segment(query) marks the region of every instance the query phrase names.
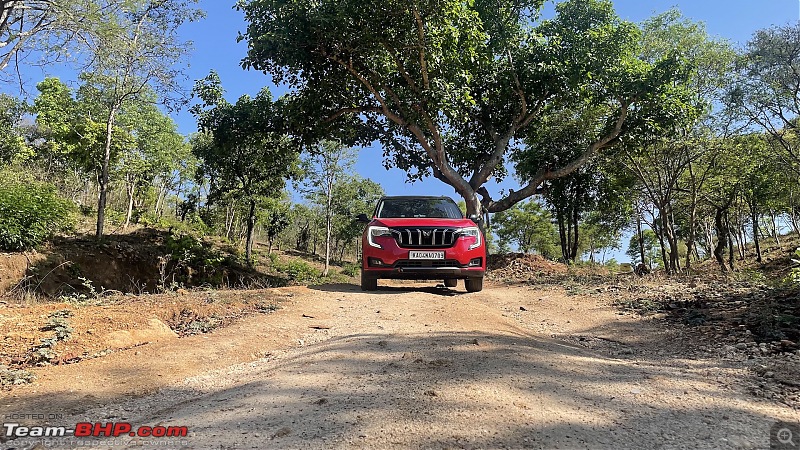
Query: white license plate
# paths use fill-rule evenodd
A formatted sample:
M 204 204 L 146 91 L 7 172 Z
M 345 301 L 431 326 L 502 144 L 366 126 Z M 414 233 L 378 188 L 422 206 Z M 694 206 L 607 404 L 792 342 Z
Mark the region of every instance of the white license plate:
M 436 260 L 443 260 L 445 257 L 445 251 L 409 251 L 409 259 Z

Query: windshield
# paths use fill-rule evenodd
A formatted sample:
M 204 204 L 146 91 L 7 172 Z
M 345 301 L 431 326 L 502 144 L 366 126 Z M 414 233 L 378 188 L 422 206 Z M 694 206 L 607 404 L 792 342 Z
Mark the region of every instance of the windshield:
M 463 218 L 462 212 L 452 200 L 447 198 L 389 198 L 384 200 L 379 204 L 376 216 L 379 218 L 437 218 L 458 219 Z

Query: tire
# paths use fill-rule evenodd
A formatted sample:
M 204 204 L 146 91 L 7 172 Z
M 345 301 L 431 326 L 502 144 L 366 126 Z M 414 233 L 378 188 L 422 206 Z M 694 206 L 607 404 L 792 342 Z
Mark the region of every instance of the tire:
M 444 286 L 449 288 L 453 288 L 457 286 L 458 282 L 458 280 L 456 279 L 445 279 L 444 282 Z
M 371 277 L 365 274 L 363 270 L 361 272 L 361 289 L 364 291 L 373 291 L 377 290 L 377 278 Z
M 475 277 L 473 278 L 469 278 L 465 279 L 465 285 L 467 292 L 480 292 L 483 287 L 483 283 L 484 277 Z

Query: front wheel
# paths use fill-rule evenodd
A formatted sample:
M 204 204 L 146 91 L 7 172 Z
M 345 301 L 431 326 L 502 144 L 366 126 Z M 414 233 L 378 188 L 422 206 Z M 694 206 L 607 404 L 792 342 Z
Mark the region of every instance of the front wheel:
M 369 276 L 362 270 L 361 273 L 361 289 L 364 291 L 373 291 L 377 290 L 377 278 Z
M 483 277 L 477 277 L 473 278 L 469 278 L 465 279 L 465 285 L 467 292 L 480 292 L 483 287 Z
M 457 286 L 458 279 L 444 279 L 444 286 L 449 288 L 453 288 Z

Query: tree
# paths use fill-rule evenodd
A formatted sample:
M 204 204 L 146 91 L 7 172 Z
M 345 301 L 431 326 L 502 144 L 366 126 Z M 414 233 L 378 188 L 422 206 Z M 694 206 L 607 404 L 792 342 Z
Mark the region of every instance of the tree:
M 127 204 L 124 227 L 128 227 L 132 218 L 135 200 L 140 191 L 152 185 L 154 180 L 158 175 L 171 177 L 172 172 L 177 171 L 182 157 L 186 155 L 187 144 L 177 130 L 177 126 L 171 118 L 165 115 L 155 105 L 146 103 L 137 105 L 139 108 L 128 113 L 121 121 L 126 127 L 132 130 L 132 134 L 136 142 L 136 146 L 122 155 L 118 172 L 125 181 L 127 197 Z
M 379 184 L 369 179 L 364 179 L 357 175 L 348 175 L 341 178 L 333 188 L 334 196 L 332 200 L 333 214 L 333 235 L 339 248 L 339 261 L 343 260 L 344 253 L 348 246 L 355 241 L 357 246 L 364 230 L 364 225 L 353 219 L 359 214 L 371 211 L 375 206 L 380 198 L 384 196 L 384 190 Z M 356 253 L 358 257 L 358 248 Z
M 513 243 L 521 251 L 525 253 L 533 251 L 547 258 L 554 259 L 558 254 L 558 235 L 550 214 L 534 201 L 529 201 L 517 205 L 505 211 L 495 214 L 493 220 L 493 231 L 498 235 L 500 248 L 507 248 L 509 243 Z
M 6 94 L 0 94 L 0 165 L 8 164 L 13 161 L 26 156 L 30 156 L 31 151 L 28 134 L 22 125 L 23 118 L 28 112 L 29 107 L 22 101 Z
M 261 222 L 268 241 L 268 254 L 271 254 L 275 240 L 283 231 L 287 229 L 290 224 L 290 205 L 282 199 L 272 198 L 268 198 L 264 203 L 259 215 L 262 216 Z
M 531 26 L 542 0 L 459 1 L 453 0 L 386 1 L 382 0 L 241 0 L 238 4 L 249 24 L 244 36 L 250 48 L 242 65 L 272 74 L 275 83 L 284 83 L 297 89 L 293 97 L 300 111 L 314 111 L 312 115 L 297 114 L 295 118 L 309 124 L 323 123 L 329 126 L 318 134 L 336 130 L 357 142 L 381 141 L 389 163 L 407 171 L 411 180 L 431 175 L 449 185 L 466 200 L 468 214 L 503 211 L 534 194 L 541 183 L 570 174 L 602 150 L 615 144 L 629 122 L 645 122 L 654 117 L 654 110 L 682 103 L 669 101 L 683 92 L 681 63 L 670 57 L 651 63 L 638 58 L 639 29 L 615 16 L 610 0 L 569 0 L 558 4 L 556 18 Z M 543 161 L 524 187 L 495 201 L 484 185 L 490 178 L 505 176 L 504 161 L 519 148 L 514 142 L 551 112 L 565 110 L 577 100 L 605 106 L 601 129 L 573 160 Z
M 616 162 L 612 154 L 583 165 L 568 175 L 544 183 L 541 192 L 557 223 L 563 260 L 569 264 L 575 262 L 580 255 L 581 233 L 583 222 L 593 210 L 602 208 L 607 214 L 593 216 L 595 221 L 592 227 L 596 238 L 615 235 L 627 224 L 631 214 L 631 177 L 614 166 Z M 594 107 L 589 104 L 576 102 L 573 109 L 550 115 L 536 128 L 528 131 L 524 140 L 525 146 L 513 155 L 517 176 L 524 181 L 533 178 L 542 161 L 550 160 L 554 166 L 562 161 L 574 159 L 588 146 L 602 125 L 597 120 L 603 116 L 604 107 Z
M 86 94 L 103 107 L 103 121 L 105 125 L 105 145 L 100 170 L 96 238 L 101 239 L 104 231 L 105 211 L 109 185 L 114 128 L 119 114 L 123 108 L 132 104 L 154 102 L 153 93 L 166 101 L 176 93 L 180 93 L 183 67 L 178 67 L 190 50 L 190 44 L 179 39 L 178 30 L 183 23 L 197 19 L 202 13 L 193 7 L 197 0 L 133 0 L 126 3 L 118 14 L 110 14 L 103 17 L 103 27 L 96 40 L 91 47 L 91 59 L 87 71 L 82 74 Z
M 657 265 L 660 258 L 659 251 L 659 245 L 658 238 L 653 230 L 649 229 L 644 229 L 641 233 L 631 237 L 626 253 L 626 255 L 630 256 L 635 264 L 643 263 L 651 270 Z M 644 260 L 642 260 L 642 253 L 644 256 Z
M 37 52 L 42 59 L 42 63 L 48 63 L 67 57 L 69 53 L 78 54 L 98 38 L 99 30 L 108 14 L 116 12 L 122 5 L 123 1 L 102 0 L 5 0 L 0 3 L 0 71 L 5 71 L 13 60 L 17 66 L 30 55 Z
M 619 249 L 622 236 L 622 230 L 624 226 L 620 221 L 614 219 L 624 218 L 626 224 L 630 218 L 630 214 L 620 215 L 615 211 L 599 207 L 590 212 L 581 226 L 580 237 L 580 246 L 588 256 L 588 260 L 596 264 L 595 253 L 602 252 L 601 263 L 605 263 L 605 255 L 608 250 Z
M 299 146 L 285 134 L 279 126 L 281 113 L 268 88 L 263 88 L 256 97 L 241 96 L 234 105 L 226 101 L 220 78 L 214 71 L 205 78 L 196 82 L 194 92 L 201 102 L 190 109 L 198 121 L 199 132 L 208 134 L 207 139 L 195 139 L 193 152 L 202 162 L 197 176 L 210 178 L 208 201 L 213 203 L 233 193 L 247 204 L 246 260 L 252 264 L 252 251 L 256 221 L 256 209 L 264 199 L 273 198 L 282 194 L 287 179 L 299 176 Z
M 356 157 L 353 150 L 337 142 L 326 140 L 312 150 L 311 154 L 305 163 L 306 169 L 305 191 L 308 198 L 323 209 L 325 217 L 325 250 L 323 276 L 328 276 L 331 254 L 331 242 L 333 226 L 333 216 L 334 212 L 333 201 L 335 193 L 334 189 L 347 172 L 352 170 Z
M 775 143 L 773 147 L 786 165 L 800 175 L 800 140 L 798 140 L 798 118 L 800 111 L 800 74 L 796 68 L 800 60 L 800 22 L 788 25 L 774 27 L 757 31 L 747 45 L 746 51 L 740 60 L 738 75 L 730 85 L 727 101 L 747 121 L 751 121 L 770 135 Z
M 709 176 L 702 193 L 703 201 L 712 207 L 714 218 L 714 230 L 716 234 L 717 242 L 712 251 L 717 262 L 723 272 L 734 270 L 734 250 L 733 243 L 735 230 L 731 222 L 731 211 L 741 193 L 744 179 L 743 174 L 748 173 L 748 167 L 752 162 L 743 156 L 748 153 L 745 149 L 752 145 L 752 140 L 759 137 L 754 135 L 731 136 L 730 138 L 719 141 L 719 153 L 709 170 Z M 728 253 L 726 265 L 726 249 Z
M 106 150 L 109 166 L 116 164 L 120 155 L 134 147 L 135 143 L 130 130 L 115 123 L 112 131 L 116 137 L 109 149 L 105 149 L 107 132 L 106 124 L 98 120 L 98 115 L 102 116 L 102 105 L 97 104 L 94 97 L 87 94 L 83 86 L 76 93 L 57 78 L 48 78 L 37 84 L 39 94 L 34 100 L 33 110 L 36 114 L 36 122 L 41 141 L 37 145 L 39 151 L 45 156 L 73 167 L 99 182 L 101 178 L 103 161 Z
M 661 245 L 664 265 L 669 274 L 681 270 L 679 251 L 680 234 L 684 233 L 689 249 L 685 265 L 689 268 L 691 251 L 696 239 L 696 223 L 699 192 L 707 177 L 708 168 L 714 157 L 706 157 L 716 150 L 708 138 L 714 134 L 714 106 L 726 85 L 735 55 L 728 42 L 710 38 L 703 24 L 684 19 L 678 10 L 673 9 L 647 20 L 642 26 L 642 57 L 649 61 L 656 61 L 677 51 L 691 69 L 687 82 L 691 102 L 698 106 L 691 109 L 692 113 L 670 122 L 666 128 L 662 123 L 647 126 L 630 136 L 623 148 L 620 160 L 638 180 L 642 195 L 658 210 L 651 228 L 657 232 Z M 677 225 L 683 212 L 675 208 L 682 201 L 686 197 L 686 230 L 681 230 Z

